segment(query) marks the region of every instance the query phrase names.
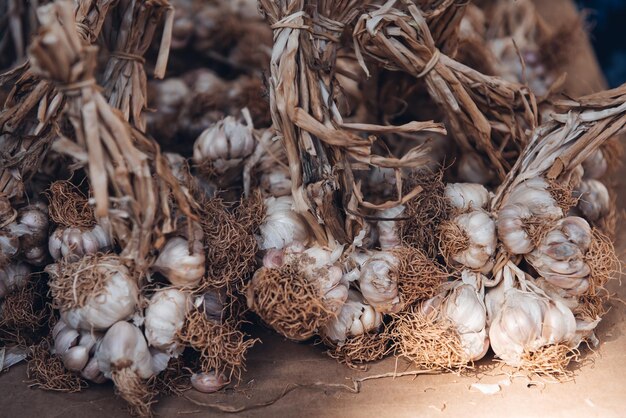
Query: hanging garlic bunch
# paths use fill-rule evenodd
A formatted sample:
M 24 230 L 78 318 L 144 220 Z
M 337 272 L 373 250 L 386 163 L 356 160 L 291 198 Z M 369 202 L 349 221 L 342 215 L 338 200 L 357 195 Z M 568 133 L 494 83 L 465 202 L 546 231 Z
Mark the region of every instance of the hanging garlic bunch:
M 132 317 L 136 310 L 139 297 L 139 291 L 136 279 L 122 263 L 118 257 L 113 255 L 95 256 L 89 255 L 74 263 L 64 262 L 48 265 L 45 270 L 50 276 L 50 285 L 54 307 L 60 310 L 61 318 L 72 328 L 86 330 L 105 330 L 115 323 Z
M 278 198 L 270 197 L 264 200 L 264 205 L 266 212 L 265 218 L 259 229 L 260 235 L 257 239 L 260 250 L 275 249 L 282 249 L 296 242 L 301 243 L 307 243 L 309 235 L 306 224 L 300 215 L 293 210 L 294 202 L 292 196 L 283 196 Z
M 325 338 L 334 343 L 341 343 L 346 341 L 349 337 L 358 336 L 379 329 L 382 324 L 382 315 L 366 302 L 358 291 L 350 289 L 347 294 L 347 299 L 341 308 L 337 316 L 332 317 L 321 329 L 320 334 Z
M 586 292 L 589 287 L 589 277 L 591 273 L 591 269 L 585 257 L 593 238 L 590 226 L 582 217 L 566 217 L 556 223 L 554 229 L 547 233 L 540 243 L 526 258 L 539 274 L 553 285 L 565 290 L 568 296 L 577 296 Z
M 53 330 L 52 335 L 54 342 L 54 351 L 61 359 L 66 369 L 76 372 L 80 372 L 81 376 L 95 383 L 103 383 L 106 379 L 98 367 L 95 355 L 96 348 L 102 337 L 100 333 L 82 330 L 80 331 L 68 326 L 61 318 L 55 326 Z
M 222 174 L 232 168 L 240 166 L 244 160 L 252 154 L 255 148 L 256 141 L 253 135 L 251 117 L 246 108 L 242 112 L 246 121 L 245 125 L 231 116 L 225 118 L 203 131 L 197 139 L 194 145 L 193 159 L 195 164 L 200 166 L 210 164 L 216 175 Z
M 577 207 L 585 218 L 591 222 L 597 222 L 610 213 L 611 207 L 611 202 L 608 190 L 602 182 L 592 179 L 588 179 L 580 182 L 574 194 L 578 199 Z
M 93 227 L 88 229 L 83 229 L 76 227 L 58 227 L 50 236 L 48 242 L 48 248 L 52 258 L 56 261 L 62 258 L 72 261 L 77 261 L 84 256 L 90 254 L 94 254 L 98 252 L 106 252 L 112 248 L 112 240 L 109 234 L 99 223 Z
M 194 239 L 191 244 L 191 248 L 188 240 L 182 237 L 175 236 L 168 240 L 151 268 L 154 271 L 162 274 L 175 286 L 181 288 L 191 288 L 197 286 L 205 273 L 205 253 L 200 239 Z
M 144 331 L 146 339 L 149 345 L 172 356 L 176 357 L 183 351 L 184 347 L 176 337 L 184 325 L 186 316 L 191 307 L 191 299 L 189 293 L 184 291 L 173 288 L 169 288 L 156 291 L 151 297 L 146 308 L 144 318 Z
M 5 298 L 10 293 L 11 293 L 17 289 L 23 288 L 27 283 L 32 271 L 31 267 L 27 263 L 15 261 L 0 268 L 0 299 Z
M 545 228 L 551 227 L 553 222 L 563 217 L 563 212 L 549 191 L 547 182 L 541 178 L 535 177 L 517 185 L 505 199 L 504 203 L 498 212 L 496 224 L 498 236 L 507 251 L 513 254 L 526 254 L 532 251 Z
M 106 378 L 112 379 L 121 396 L 135 409 L 138 414 L 144 416 L 148 415 L 152 396 L 144 381 L 157 374 L 167 367 L 167 361 L 163 361 L 162 353 L 151 354 L 146 341 L 140 329 L 128 322 L 120 321 L 111 326 L 102 339 L 96 350 L 96 357 L 98 366 Z
M 492 266 L 497 243 L 495 227 L 495 223 L 489 214 L 484 210 L 489 200 L 489 193 L 482 185 L 470 183 L 453 183 L 447 185 L 445 189 L 445 195 L 453 209 L 454 213 L 449 221 L 443 222 L 440 228 L 440 247 L 445 257 L 468 268 L 484 272 L 490 270 Z

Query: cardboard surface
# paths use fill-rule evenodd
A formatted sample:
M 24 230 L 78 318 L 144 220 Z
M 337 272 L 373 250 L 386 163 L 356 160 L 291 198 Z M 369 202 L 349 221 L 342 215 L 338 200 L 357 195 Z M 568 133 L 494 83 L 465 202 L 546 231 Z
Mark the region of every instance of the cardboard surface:
M 525 378 L 513 378 L 509 387 L 501 383 L 501 391 L 493 395 L 487 395 L 469 387 L 474 383 L 496 383 L 509 380 L 490 360 L 480 362 L 475 373 L 464 376 L 450 374 L 364 381 L 360 394 L 321 386 L 295 389 L 270 406 L 241 412 L 240 416 L 251 417 L 279 416 L 290 417 L 462 417 L 621 417 L 626 413 L 626 305 L 614 300 L 612 308 L 597 328 L 601 344 L 596 353 L 584 352 L 585 363 L 575 372 L 575 380 L 566 383 L 530 382 Z M 275 398 L 291 385 L 321 382 L 343 384 L 350 384 L 349 377 L 361 377 L 389 372 L 396 368 L 396 360 L 390 358 L 373 365 L 366 371 L 351 370 L 326 356 L 322 347 L 288 342 L 267 331 L 258 330 L 256 335 L 264 341 L 251 350 L 243 384 L 238 390 L 214 395 L 205 395 L 190 390 L 186 395 L 199 402 L 236 406 L 259 404 Z M 96 385 L 79 394 L 62 394 L 30 389 L 26 383 L 25 366 L 21 365 L 0 376 L 0 417 L 127 417 L 124 402 L 114 396 L 112 384 Z M 576 57 L 570 64 L 568 90 L 573 96 L 599 90 L 604 85 L 594 57 L 587 42 L 583 42 Z M 156 415 L 164 417 L 201 417 L 223 415 L 208 407 L 196 405 L 186 398 L 161 399 L 155 408 Z M 558 21 L 576 13 L 568 0 L 554 0 L 549 2 L 538 1 L 540 10 L 549 21 Z M 616 178 L 621 195 L 619 201 L 621 209 L 626 208 L 626 169 Z M 618 296 L 626 300 L 626 285 L 620 289 L 616 281 L 609 286 Z M 619 235 L 624 235 L 625 228 L 622 222 Z M 402 372 L 406 366 L 398 364 L 398 372 Z M 623 253 L 623 241 L 619 246 Z

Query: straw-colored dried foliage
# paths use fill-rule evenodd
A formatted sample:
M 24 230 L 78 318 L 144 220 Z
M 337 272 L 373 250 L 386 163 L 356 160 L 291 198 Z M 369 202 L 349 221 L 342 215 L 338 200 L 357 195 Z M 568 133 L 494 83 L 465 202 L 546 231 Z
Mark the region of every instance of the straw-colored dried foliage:
M 437 262 L 428 258 L 424 252 L 417 248 L 405 247 L 399 247 L 392 250 L 398 261 L 393 273 L 397 278 L 398 290 L 403 302 L 406 306 L 411 305 L 418 301 L 426 300 L 436 295 L 439 291 L 442 284 L 448 279 L 448 274 L 444 268 Z
M 229 381 L 233 379 L 240 380 L 241 374 L 245 369 L 245 354 L 258 340 L 249 337 L 239 329 L 239 324 L 234 321 L 228 321 L 218 322 L 208 318 L 203 312 L 194 309 L 187 316 L 185 325 L 179 334 L 179 338 L 200 353 L 202 370 L 207 373 L 214 371 L 227 377 Z
M 254 270 L 256 263 L 257 244 L 253 231 L 250 227 L 261 218 L 254 218 L 259 214 L 249 213 L 242 209 L 243 218 L 239 219 L 235 214 L 231 213 L 221 199 L 215 197 L 200 202 L 201 210 L 200 222 L 204 232 L 207 266 L 206 285 L 211 288 L 234 287 L 240 289 L 245 281 Z M 252 202 L 253 208 L 256 203 Z
M 610 279 L 619 277 L 622 272 L 622 263 L 618 256 L 612 241 L 603 233 L 598 229 L 594 228 L 592 232 L 592 237 L 591 244 L 585 256 L 585 262 L 589 265 L 591 272 L 589 278 L 589 290 L 586 292 L 591 295 L 595 295 L 601 291 Z
M 400 237 L 405 245 L 421 249 L 430 257 L 434 258 L 437 254 L 437 230 L 440 223 L 447 218 L 450 211 L 449 204 L 444 195 L 443 171 L 433 173 L 429 172 L 418 173 L 409 180 L 409 187 L 419 186 L 422 190 L 417 196 L 406 203 L 403 215 L 408 220 L 401 222 Z
M 50 219 L 55 223 L 62 226 L 69 227 L 90 228 L 96 223 L 92 207 L 89 205 L 88 198 L 74 185 L 70 181 L 60 180 L 52 183 L 47 193 L 49 202 L 48 208 Z
M 460 371 L 471 367 L 468 357 L 464 351 L 458 334 L 452 325 L 444 320 L 436 319 L 436 315 L 425 316 L 420 312 L 419 307 L 410 307 L 404 311 L 392 315 L 392 322 L 390 326 L 390 334 L 393 350 L 396 356 L 406 359 L 421 369 L 438 369 L 444 371 Z
M 322 325 L 326 323 L 333 313 L 324 305 L 319 289 L 302 274 L 295 265 L 288 264 L 280 267 L 271 269 L 263 267 L 256 272 L 252 281 L 248 284 L 246 291 L 248 306 L 270 327 L 287 338 L 297 341 L 307 340 L 315 335 Z
M 121 265 L 119 257 L 115 255 L 94 254 L 85 256 L 76 262 L 60 261 L 56 264 L 49 280 L 49 285 L 53 300 L 52 304 L 55 309 L 64 309 L 81 308 L 86 304 L 87 300 L 97 296 L 102 293 L 109 279 L 117 273 Z
M 128 404 L 131 415 L 143 417 L 153 417 L 151 406 L 156 402 L 155 397 L 157 393 L 150 387 L 146 381 L 142 379 L 129 367 L 125 367 L 121 369 L 112 371 L 111 378 L 115 385 L 115 390 L 116 394 L 122 397 Z
M 344 342 L 337 344 L 327 341 L 323 342 L 329 346 L 328 355 L 351 368 L 357 368 L 364 363 L 368 363 L 382 359 L 390 352 L 390 338 L 386 331 L 366 333 L 356 336 L 349 336 Z
M 183 356 L 178 356 L 178 357 L 170 359 L 167 368 L 159 374 L 150 380 L 150 384 L 153 390 L 161 396 L 166 396 L 173 395 L 180 396 L 187 390 L 191 388 L 190 378 L 191 374 L 190 369 L 186 367 Z
M 469 248 L 470 244 L 469 238 L 467 234 L 456 222 L 450 221 L 443 221 L 439 227 L 439 240 L 438 247 L 443 257 L 448 265 L 453 265 L 454 263 L 453 256 L 465 251 Z
M 27 375 L 30 382 L 31 386 L 46 390 L 70 393 L 78 392 L 87 387 L 87 383 L 78 376 L 66 370 L 60 358 L 50 354 L 50 343 L 45 339 L 39 343 L 30 347 L 29 357 L 27 367 Z
M 526 351 L 522 354 L 521 361 L 518 369 L 531 375 L 554 378 L 558 380 L 571 378 L 573 371 L 567 369 L 571 361 L 578 361 L 580 354 L 577 349 L 573 349 L 563 344 L 553 344 L 542 347 L 535 351 Z

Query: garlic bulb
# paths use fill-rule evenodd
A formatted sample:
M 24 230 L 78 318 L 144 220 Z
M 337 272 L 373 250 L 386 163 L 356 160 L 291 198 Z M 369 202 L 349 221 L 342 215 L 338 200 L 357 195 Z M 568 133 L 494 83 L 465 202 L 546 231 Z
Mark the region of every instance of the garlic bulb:
M 0 230 L 0 265 L 5 264 L 9 260 L 16 256 L 20 249 L 19 238 L 17 235 L 10 231 Z
M 604 151 L 600 148 L 597 148 L 584 162 L 583 160 L 582 166 L 584 170 L 584 178 L 589 179 L 598 179 L 603 177 L 607 173 L 608 169 L 608 161 L 604 155 Z
M 197 286 L 205 273 L 205 255 L 204 250 L 200 241 L 194 240 L 192 244 L 191 254 L 188 239 L 176 236 L 169 239 L 161 251 L 157 259 L 152 266 L 152 270 L 162 274 L 175 286 L 182 288 L 188 288 Z
M 216 372 L 212 371 L 213 372 L 205 373 L 202 372 L 198 373 L 194 373 L 191 377 L 191 383 L 193 388 L 203 393 L 213 393 L 218 391 L 227 385 L 230 382 L 222 375 L 218 376 Z
M 189 293 L 173 288 L 158 291 L 153 294 L 145 311 L 144 325 L 146 338 L 149 345 L 174 356 L 180 354 L 184 348 L 179 342 L 177 338 L 177 334 L 182 328 L 185 322 L 186 315 L 191 307 L 191 302 Z
M 85 263 L 66 264 L 63 269 L 58 265 L 53 264 L 46 267 L 46 271 L 51 277 L 50 285 L 55 304 L 59 307 L 62 319 L 72 328 L 87 330 L 105 330 L 118 321 L 128 319 L 135 313 L 139 297 L 139 290 L 136 282 L 126 267 L 116 257 L 108 257 L 84 259 Z
M 464 212 L 477 209 L 485 209 L 490 199 L 489 193 L 483 185 L 475 183 L 448 183 L 446 185 L 444 193 L 450 204 L 454 208 Z
M 295 241 L 305 243 L 308 239 L 308 231 L 305 223 L 301 216 L 293 210 L 293 198 L 290 196 L 283 196 L 278 198 L 272 197 L 265 199 L 264 204 L 266 211 L 266 216 L 264 221 L 260 226 L 260 235 L 257 239 L 260 250 L 266 250 L 272 248 L 281 249 L 291 244 Z
M 547 299 L 530 292 L 526 292 L 510 287 L 505 293 L 504 302 L 491 321 L 489 336 L 494 353 L 508 364 L 514 366 L 520 366 L 523 354 L 528 351 L 535 351 L 548 344 L 563 344 L 574 345 L 576 334 L 576 321 L 571 311 L 560 302 Z
M 222 174 L 231 168 L 239 166 L 245 158 L 251 155 L 255 147 L 255 140 L 253 136 L 251 127 L 245 125 L 238 121 L 233 116 L 228 116 L 202 132 L 195 142 L 194 146 L 193 159 L 196 165 L 201 165 L 210 162 L 215 170 L 216 174 Z
M 53 330 L 54 352 L 61 358 L 66 369 L 71 371 L 82 372 L 94 358 L 95 350 L 97 345 L 101 339 L 103 335 L 86 331 L 79 331 L 71 327 L 60 318 Z M 98 369 L 96 374 L 93 370 L 86 370 L 90 380 L 102 380 Z
M 583 294 L 589 287 L 588 277 L 592 271 L 585 260 L 585 256 L 591 244 L 592 234 L 590 226 L 582 217 L 566 217 L 557 223 L 554 229 L 545 236 L 535 250 L 526 256 L 529 262 L 546 281 L 553 285 L 565 290 L 568 296 L 577 296 Z
M 590 179 L 588 180 L 583 180 L 578 187 L 575 194 L 579 199 L 577 205 L 578 208 L 586 219 L 592 222 L 596 222 L 605 216 L 610 212 L 611 204 L 608 190 L 604 184 L 597 180 Z
M 29 263 L 35 265 L 44 265 L 47 255 L 48 221 L 47 206 L 40 202 L 32 204 L 19 209 L 16 221 L 8 226 L 9 231 L 19 236 L 20 246 L 24 259 Z
M 455 216 L 451 221 L 457 229 L 453 227 L 443 227 L 441 236 L 442 246 L 451 258 L 456 262 L 471 269 L 483 271 L 491 269 L 497 244 L 495 223 L 488 213 L 481 209 Z M 455 231 L 460 231 L 462 236 L 457 236 L 459 233 Z M 466 241 L 457 243 L 454 241 L 462 241 Z
M 487 167 L 485 165 L 481 158 L 478 154 L 471 152 L 465 152 L 460 156 L 458 168 L 458 176 L 461 181 L 478 184 L 489 184 L 495 177 L 495 172 Z
M 379 211 L 378 216 L 381 218 L 386 219 L 378 221 L 377 226 L 379 243 L 382 250 L 392 249 L 393 248 L 401 245 L 401 241 L 399 231 L 399 221 L 392 220 L 401 216 L 405 208 L 402 204 L 385 210 Z
M 368 252 L 360 268 L 360 274 L 358 280 L 360 290 L 366 302 L 378 312 L 383 313 L 395 313 L 401 310 L 403 305 L 399 295 L 397 282 L 398 278 L 393 272 L 396 268 L 398 263 L 398 259 L 393 253 L 386 251 L 377 251 L 375 252 Z
M 31 268 L 28 264 L 21 262 L 15 262 L 6 265 L 0 269 L 0 299 L 5 297 L 10 293 L 17 289 L 22 288 L 27 284 L 31 274 Z
M 533 178 L 515 186 L 508 196 L 503 207 L 499 210 L 496 222 L 498 237 L 504 245 L 506 250 L 513 254 L 526 254 L 533 250 L 535 245 L 531 227 L 541 227 L 559 219 L 563 216 L 563 212 L 549 192 L 547 183 L 542 178 Z
M 260 187 L 268 195 L 276 197 L 287 196 L 291 194 L 291 189 L 292 185 L 290 175 L 288 171 L 285 167 L 278 165 L 270 171 L 262 172 L 260 179 Z
M 152 357 L 145 339 L 139 328 L 127 322 L 121 321 L 111 326 L 104 336 L 96 351 L 96 356 L 99 368 L 107 378 L 111 378 L 114 373 L 126 369 L 140 378 L 147 379 L 153 375 Z
M 72 227 L 68 228 L 58 227 L 50 236 L 48 242 L 48 248 L 50 253 L 54 260 L 58 260 L 63 257 L 70 261 L 77 261 L 85 255 L 100 252 L 105 252 L 112 247 L 112 240 L 108 233 L 99 225 L 95 225 L 93 228 L 85 230 Z
M 338 315 L 334 317 L 322 328 L 321 333 L 324 337 L 335 343 L 340 343 L 345 341 L 348 337 L 361 335 L 371 331 L 376 330 L 382 325 L 382 315 L 371 306 L 367 304 L 359 292 L 351 289 L 348 293 L 348 297 L 346 301 Z

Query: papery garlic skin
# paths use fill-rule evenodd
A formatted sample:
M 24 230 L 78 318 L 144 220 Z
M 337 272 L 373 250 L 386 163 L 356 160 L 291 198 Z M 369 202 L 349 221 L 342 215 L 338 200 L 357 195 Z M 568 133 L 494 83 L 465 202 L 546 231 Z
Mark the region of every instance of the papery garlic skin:
M 399 234 L 400 221 L 393 220 L 402 216 L 405 208 L 402 204 L 391 208 L 379 211 L 378 216 L 383 219 L 377 222 L 378 237 L 381 250 L 391 249 L 401 245 L 400 232 Z
M 460 156 L 458 168 L 458 176 L 461 181 L 478 184 L 489 184 L 495 177 L 495 172 L 492 170 L 486 167 L 480 156 L 476 153 L 471 152 L 469 153 L 465 152 Z
M 557 223 L 554 229 L 545 236 L 535 250 L 525 257 L 528 261 L 547 282 L 565 290 L 568 296 L 578 296 L 584 293 L 589 287 L 588 277 L 592 271 L 584 259 L 592 240 L 592 232 L 590 226 L 582 217 L 566 217 Z
M 246 158 L 251 155 L 254 150 L 256 142 L 252 134 L 251 128 L 241 123 L 231 116 L 228 116 L 202 132 L 194 144 L 193 161 L 199 165 L 210 161 L 217 174 L 222 174 L 231 168 L 236 167 Z
M 172 356 L 177 356 L 183 351 L 184 347 L 177 339 L 177 333 L 181 330 L 184 325 L 186 316 L 191 306 L 191 301 L 189 293 L 177 289 L 172 288 L 157 291 L 153 294 L 145 311 L 144 324 L 146 338 L 149 345 L 167 353 Z
M 609 214 L 611 207 L 610 195 L 607 188 L 602 182 L 593 179 L 583 180 L 578 187 L 574 195 L 579 198 L 577 206 L 585 218 L 589 221 L 594 222 L 598 221 L 605 216 Z
M 20 247 L 23 257 L 28 263 L 39 266 L 44 264 L 47 257 L 47 250 L 48 228 L 49 223 L 48 219 L 47 206 L 41 202 L 38 202 L 19 209 L 16 221 L 6 227 L 10 232 L 19 237 Z
M 61 318 L 72 328 L 87 330 L 104 330 L 119 321 L 131 318 L 135 312 L 139 297 L 139 290 L 137 284 L 124 265 L 99 265 L 99 269 L 109 270 L 101 273 L 107 274 L 106 283 L 102 291 L 97 294 L 89 296 L 84 306 L 67 309 L 61 307 Z
M 347 300 L 336 317 L 331 318 L 329 322 L 322 328 L 321 333 L 324 337 L 335 343 L 340 343 L 345 342 L 348 337 L 361 335 L 378 329 L 382 324 L 382 315 L 371 306 L 367 304 L 359 292 L 351 289 L 349 291 Z
M 176 236 L 169 239 L 159 254 L 157 259 L 152 266 L 152 270 L 163 274 L 171 284 L 180 288 L 190 288 L 198 285 L 205 273 L 205 255 L 204 250 L 200 241 L 194 240 L 192 244 L 191 253 L 188 240 L 181 237 Z
M 18 289 L 23 288 L 27 284 L 33 269 L 27 264 L 22 262 L 14 262 L 3 266 L 5 267 L 0 268 L 0 299 L 4 298 L 10 293 Z
M 484 271 L 490 269 L 491 267 L 497 244 L 495 221 L 484 210 L 474 210 L 457 216 L 452 220 L 465 234 L 468 240 L 466 249 L 455 254 L 450 254 L 453 260 L 471 269 Z M 446 239 L 445 234 L 442 239 Z
M 283 196 L 278 198 L 272 197 L 265 199 L 264 204 L 266 211 L 266 216 L 263 223 L 260 226 L 260 236 L 257 240 L 261 250 L 273 249 L 281 249 L 286 247 L 295 241 L 305 243 L 308 239 L 308 232 L 306 224 L 300 215 L 293 210 L 294 202 L 292 196 Z
M 535 246 L 527 228 L 530 224 L 541 222 L 549 224 L 563 217 L 563 213 L 549 191 L 547 182 L 537 176 L 515 186 L 506 199 L 504 204 L 498 213 L 496 222 L 498 237 L 510 254 L 526 254 L 532 251 Z
M 481 209 L 485 209 L 490 199 L 489 191 L 481 184 L 473 183 L 447 183 L 444 192 L 445 196 L 452 207 L 462 212 L 467 212 L 471 210 Z
M 192 387 L 200 392 L 205 393 L 213 393 L 219 391 L 229 383 L 227 379 L 222 375 L 218 376 L 216 372 L 213 371 L 208 373 L 194 373 L 191 377 L 191 381 Z
M 360 267 L 360 272 L 358 280 L 360 290 L 364 298 L 377 312 L 384 313 L 395 313 L 400 311 L 403 306 L 398 290 L 397 276 L 393 274 L 399 262 L 396 256 L 392 253 L 388 251 L 377 251 L 373 252 L 368 252 L 365 260 Z
M 96 352 L 96 356 L 99 368 L 107 378 L 111 378 L 113 372 L 128 368 L 138 376 L 143 379 L 149 379 L 153 374 L 152 357 L 145 339 L 141 331 L 136 327 L 128 322 L 120 321 L 111 326 L 104 336 Z
M 602 149 L 598 148 L 585 160 L 583 161 L 582 166 L 584 170 L 584 179 L 600 179 L 607 173 L 608 169 L 608 162 L 606 158 Z
M 84 256 L 90 254 L 94 254 L 98 252 L 105 252 L 112 247 L 112 239 L 102 226 L 96 224 L 93 228 L 84 230 L 72 227 L 68 228 L 58 227 L 50 236 L 48 242 L 48 248 L 51 255 L 55 261 L 64 258 L 70 261 L 77 261 Z
M 289 196 L 291 193 L 292 184 L 290 175 L 287 169 L 281 166 L 277 166 L 271 171 L 262 173 L 260 179 L 260 188 L 267 194 L 274 197 Z

